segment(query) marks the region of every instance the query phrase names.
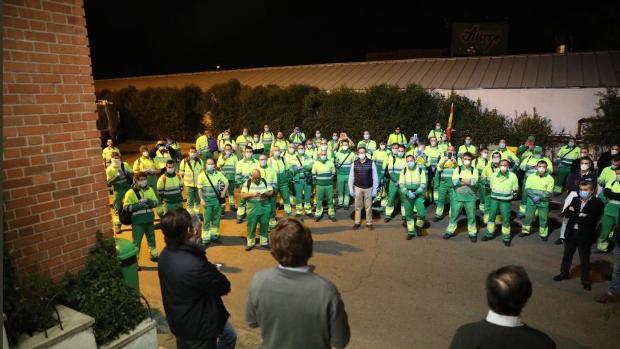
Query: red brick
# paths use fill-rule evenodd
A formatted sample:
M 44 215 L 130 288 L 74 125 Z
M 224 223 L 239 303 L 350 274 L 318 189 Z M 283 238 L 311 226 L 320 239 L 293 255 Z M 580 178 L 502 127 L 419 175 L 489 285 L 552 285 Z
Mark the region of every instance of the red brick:
M 43 212 L 57 209 L 61 206 L 60 205 L 58 201 L 50 201 L 48 202 L 31 206 L 31 210 L 36 213 L 37 212 Z
M 79 193 L 78 192 L 77 188 L 71 188 L 63 190 L 53 193 L 53 198 L 56 200 L 71 197 L 75 196 Z
M 32 183 L 32 178 L 26 177 L 27 178 L 8 179 L 3 181 L 3 189 L 8 189 L 22 187 L 26 186 L 30 186 L 34 183 Z
M 28 84 L 8 84 L 8 93 L 39 93 L 40 89 L 38 85 Z
M 46 143 L 62 143 L 67 142 L 71 140 L 71 134 L 69 133 L 61 133 L 59 134 L 54 134 L 46 135 L 44 136 L 45 142 Z
M 24 34 L 26 39 L 32 41 L 54 42 L 55 44 L 56 40 L 56 36 L 52 33 L 41 32 L 25 31 Z
M 51 220 L 55 218 L 55 214 L 53 211 L 50 211 L 46 212 L 40 213 L 40 218 L 42 222 L 46 222 Z M 56 223 L 55 223 L 53 224 L 58 224 Z
M 61 81 L 61 77 L 57 75 L 45 74 L 31 74 L 33 83 L 60 83 Z
M 38 215 L 29 215 L 31 216 L 23 217 L 18 217 L 10 222 L 9 223 L 10 228 L 18 228 L 26 226 L 35 224 L 40 222 L 40 219 Z
M 37 245 L 39 249 L 39 250 L 43 251 L 44 250 L 48 250 L 55 247 L 60 247 L 65 244 L 65 240 L 64 237 L 60 237 L 47 241 L 42 242 Z
M 51 192 L 57 189 L 57 183 L 49 183 L 45 184 L 37 185 L 28 188 L 28 193 L 31 197 L 32 196 L 42 193 Z
M 45 21 L 49 20 L 50 16 L 48 12 L 38 10 L 23 8 L 19 8 L 20 17 L 24 18 L 35 19 L 43 21 Z

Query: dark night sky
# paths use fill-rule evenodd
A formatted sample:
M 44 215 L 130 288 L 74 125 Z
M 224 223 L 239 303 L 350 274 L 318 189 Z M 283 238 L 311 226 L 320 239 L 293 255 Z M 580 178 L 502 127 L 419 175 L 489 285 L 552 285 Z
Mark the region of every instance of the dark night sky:
M 609 2 L 586 1 L 575 5 L 563 1 L 562 8 L 545 9 L 540 7 L 507 5 L 497 1 L 490 5 L 465 0 L 453 5 L 446 1 L 429 1 L 416 5 L 411 0 L 403 6 L 394 1 L 386 0 L 369 4 L 338 1 L 269 1 L 265 0 L 245 1 L 147 1 L 137 0 L 113 1 L 85 0 L 85 6 L 95 79 L 214 70 L 218 63 L 224 69 L 285 65 L 355 61 L 363 61 L 367 52 L 407 49 L 446 48 L 450 46 L 451 23 L 461 21 L 501 22 L 510 24 L 508 50 L 510 54 L 553 52 L 556 43 L 567 43 L 570 51 L 620 49 L 620 6 Z

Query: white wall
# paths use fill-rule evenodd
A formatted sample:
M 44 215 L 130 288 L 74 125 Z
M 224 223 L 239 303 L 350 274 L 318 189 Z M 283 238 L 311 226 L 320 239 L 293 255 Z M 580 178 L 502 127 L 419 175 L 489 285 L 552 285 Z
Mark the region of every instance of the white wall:
M 499 113 L 512 117 L 525 111 L 531 114 L 534 106 L 539 114 L 548 118 L 552 121 L 554 131 L 559 132 L 564 128 L 566 132 L 574 135 L 577 130 L 577 120 L 595 115 L 595 109 L 598 105 L 599 98 L 595 95 L 599 92 L 605 92 L 604 88 L 550 88 L 548 89 L 489 89 L 455 90 L 456 93 L 474 100 L 480 98 L 483 108 L 497 109 Z M 449 94 L 451 90 L 435 90 L 445 95 Z M 455 116 L 458 117 L 458 109 Z

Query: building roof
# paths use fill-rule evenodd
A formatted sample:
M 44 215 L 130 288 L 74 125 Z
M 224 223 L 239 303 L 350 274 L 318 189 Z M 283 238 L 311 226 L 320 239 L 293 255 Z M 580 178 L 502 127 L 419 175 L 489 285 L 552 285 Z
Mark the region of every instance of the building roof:
M 620 50 L 612 51 L 589 52 L 558 54 L 537 54 L 483 57 L 430 58 L 387 61 L 359 62 L 293 66 L 232 70 L 97 80 L 95 84 L 97 90 L 107 89 L 116 90 L 132 85 L 139 89 L 150 87 L 182 87 L 192 83 L 206 90 L 213 85 L 235 79 L 248 86 L 306 84 L 328 90 L 344 86 L 359 90 L 375 85 L 385 84 L 396 85 L 402 88 L 414 83 L 429 89 L 498 89 L 521 88 L 583 88 L 620 87 Z

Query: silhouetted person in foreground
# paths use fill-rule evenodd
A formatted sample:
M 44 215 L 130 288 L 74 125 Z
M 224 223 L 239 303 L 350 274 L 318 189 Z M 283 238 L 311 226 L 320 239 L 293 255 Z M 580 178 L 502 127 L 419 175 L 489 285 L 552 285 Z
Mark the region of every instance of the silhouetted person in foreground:
M 520 314 L 526 303 L 532 294 L 532 285 L 524 268 L 520 266 L 506 266 L 492 272 L 487 276 L 486 285 L 487 301 L 490 309 L 486 318 L 478 322 L 463 325 L 457 331 L 451 343 L 450 349 L 496 349 L 518 349 L 522 348 L 535 349 L 552 349 L 556 347 L 554 342 L 544 333 L 528 326 L 521 321 Z

